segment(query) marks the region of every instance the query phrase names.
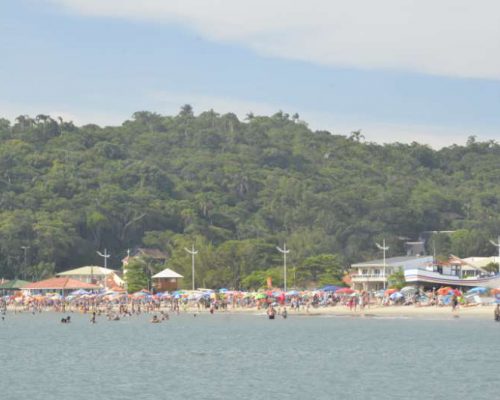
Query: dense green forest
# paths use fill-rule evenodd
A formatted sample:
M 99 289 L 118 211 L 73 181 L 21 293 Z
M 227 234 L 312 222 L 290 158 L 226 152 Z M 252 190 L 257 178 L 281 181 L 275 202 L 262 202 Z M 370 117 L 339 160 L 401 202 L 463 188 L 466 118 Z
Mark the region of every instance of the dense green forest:
M 383 145 L 365 142 L 361 131 L 355 131 L 348 137 L 324 131 L 312 131 L 298 117 L 279 112 L 271 116 L 248 115 L 242 122 L 233 114 L 220 115 L 211 110 L 195 116 L 191 107 L 186 104 L 175 117 L 139 111 L 118 127 L 80 126 L 44 115 L 19 117 L 13 122 L 0 118 L 0 277 L 38 279 L 57 271 L 88 264 L 103 264 L 96 251 L 106 248 L 112 255 L 109 265 L 118 269 L 127 250 L 136 246 L 158 248 L 170 254 L 169 266 L 185 276 L 186 286 L 191 282 L 191 258 L 184 249 L 194 243 L 197 250 L 197 286 L 256 287 L 270 274 L 278 285 L 281 278 L 282 255 L 275 248 L 286 243 L 289 250 L 289 286 L 338 281 L 348 263 L 381 256 L 374 243 L 385 238 L 390 248 L 388 256 L 402 255 L 404 240 L 417 238 L 420 232 L 432 230 L 456 230 L 452 235 L 436 235 L 432 242 L 439 255 L 451 253 L 461 256 L 495 254 L 495 248 L 487 241 L 500 233 L 500 146 L 495 142 L 478 142 L 471 136 L 465 146 L 455 145 L 438 150 L 417 143 L 407 144 L 395 143 Z

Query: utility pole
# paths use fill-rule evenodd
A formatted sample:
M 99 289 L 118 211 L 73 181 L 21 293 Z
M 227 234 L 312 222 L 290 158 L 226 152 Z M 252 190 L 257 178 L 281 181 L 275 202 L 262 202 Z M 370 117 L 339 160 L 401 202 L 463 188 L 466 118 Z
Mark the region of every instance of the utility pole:
M 98 255 L 104 258 L 104 270 L 105 268 L 104 275 L 104 288 L 107 289 L 107 281 L 106 283 L 107 277 L 107 260 L 110 256 L 109 252 L 108 254 L 106 249 L 105 248 L 104 253 L 102 253 L 98 251 L 97 252 Z
M 388 248 L 390 247 L 386 246 L 385 239 L 384 237 L 383 241 L 383 245 L 381 246 L 380 244 L 376 243 L 375 243 L 378 248 L 383 251 L 383 279 L 384 277 L 383 284 L 383 288 L 386 289 L 386 281 L 387 283 L 386 274 L 386 251 L 390 249 Z
M 285 242 L 282 250 L 279 246 L 276 247 L 278 251 L 279 251 L 283 254 L 284 260 L 284 292 L 288 291 L 287 290 L 287 276 L 286 259 L 286 255 L 291 251 L 286 249 L 286 244 Z
M 23 277 L 26 278 L 27 259 L 27 252 L 30 247 L 31 246 L 21 246 L 21 250 L 22 248 L 24 251 L 24 266 Z
M 192 257 L 192 289 L 194 292 L 195 288 L 195 255 L 199 252 L 194 248 L 194 244 L 192 244 L 192 249 L 190 250 L 186 248 L 184 248 L 186 252 L 188 252 Z
M 499 266 L 499 271 L 497 272 L 500 272 L 500 235 L 497 240 L 499 241 L 495 242 L 492 240 L 490 240 L 490 243 L 496 247 L 498 248 L 498 256 L 497 263 Z

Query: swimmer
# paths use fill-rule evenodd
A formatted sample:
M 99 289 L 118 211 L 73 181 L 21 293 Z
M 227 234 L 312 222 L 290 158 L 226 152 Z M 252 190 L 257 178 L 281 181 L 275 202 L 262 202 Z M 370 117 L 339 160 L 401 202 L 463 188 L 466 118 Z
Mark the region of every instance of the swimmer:
M 162 322 L 158 319 L 157 315 L 154 315 L 150 322 L 153 323 L 158 323 Z

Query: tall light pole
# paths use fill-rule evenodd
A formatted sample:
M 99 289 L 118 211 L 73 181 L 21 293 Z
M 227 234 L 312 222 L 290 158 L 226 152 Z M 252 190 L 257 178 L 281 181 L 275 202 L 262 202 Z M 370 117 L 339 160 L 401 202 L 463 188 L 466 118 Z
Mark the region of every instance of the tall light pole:
M 194 244 L 192 244 L 192 248 L 190 251 L 188 248 L 184 248 L 184 250 L 190 254 L 191 254 L 192 258 L 192 289 L 194 292 L 195 288 L 195 256 L 198 252 L 198 251 L 194 249 Z
M 30 247 L 31 246 L 21 246 L 21 250 L 22 248 L 24 251 L 24 278 L 26 278 L 26 270 L 25 272 L 27 265 L 27 252 Z
M 278 251 L 279 251 L 283 254 L 284 260 L 284 292 L 288 291 L 287 290 L 287 276 L 286 259 L 286 255 L 291 251 L 286 249 L 286 244 L 285 242 L 282 250 L 279 246 L 276 247 Z
M 500 272 L 500 235 L 497 240 L 499 241 L 497 242 L 492 241 L 494 240 L 490 240 L 490 243 L 496 247 L 498 248 L 498 256 L 497 263 L 499 266 L 499 271 L 497 272 Z
M 381 250 L 383 250 L 383 279 L 384 277 L 383 283 L 383 287 L 385 290 L 386 286 L 386 251 L 390 249 L 388 248 L 390 247 L 386 246 L 385 239 L 384 237 L 383 241 L 383 245 L 381 245 L 377 243 L 375 243 L 377 247 Z
M 104 286 L 106 290 L 107 288 L 107 281 L 106 283 L 107 275 L 107 260 L 110 256 L 109 252 L 108 254 L 106 249 L 105 248 L 104 253 L 102 253 L 98 251 L 97 252 L 98 255 L 104 258 L 104 270 L 105 268 L 104 275 Z

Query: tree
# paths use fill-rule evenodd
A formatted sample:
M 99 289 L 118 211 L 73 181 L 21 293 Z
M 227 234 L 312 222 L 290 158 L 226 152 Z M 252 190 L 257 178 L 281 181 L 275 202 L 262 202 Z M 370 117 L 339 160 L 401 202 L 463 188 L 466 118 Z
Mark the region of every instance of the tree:
M 405 285 L 406 287 L 406 282 L 404 274 L 404 271 L 400 270 L 401 271 L 397 271 L 392 274 L 388 276 L 388 286 L 391 288 L 402 289 Z
M 338 283 L 342 281 L 343 271 L 338 256 L 333 254 L 320 254 L 322 255 L 307 257 L 297 270 L 298 274 L 298 281 L 304 285 L 310 282 L 317 284 L 319 283 L 332 284 Z
M 124 269 L 124 279 L 126 283 L 127 290 L 129 293 L 133 293 L 139 291 L 143 289 L 148 289 L 150 281 L 148 275 L 145 270 L 147 266 L 145 262 L 136 258 L 132 258 Z

